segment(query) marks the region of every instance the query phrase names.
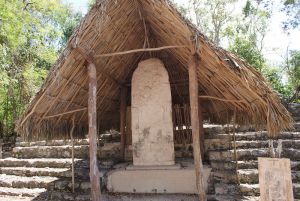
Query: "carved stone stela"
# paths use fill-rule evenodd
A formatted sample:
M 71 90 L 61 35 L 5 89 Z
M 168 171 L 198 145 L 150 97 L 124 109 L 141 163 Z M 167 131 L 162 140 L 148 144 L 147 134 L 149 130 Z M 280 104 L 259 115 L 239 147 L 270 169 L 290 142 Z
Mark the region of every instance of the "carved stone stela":
M 175 160 L 173 136 L 172 106 L 171 93 L 171 88 L 168 73 L 163 64 L 159 59 L 149 59 L 139 63 L 137 68 L 134 73 L 132 79 L 132 86 L 131 95 L 132 95 L 131 106 L 133 164 L 126 165 L 126 167 L 113 170 L 108 173 L 107 186 L 109 192 L 128 193 L 148 193 L 179 194 L 197 194 L 196 175 L 193 163 L 186 162 L 184 168 L 180 162 L 175 165 Z M 204 177 L 204 189 L 207 189 L 211 168 L 204 167 L 203 173 Z
M 258 158 L 259 170 L 259 174 L 260 196 L 260 201 L 294 201 L 293 194 L 290 160 L 288 159 L 265 158 Z
M 139 63 L 138 67 L 133 74 L 132 83 L 132 134 L 133 156 L 133 162 L 134 166 L 146 166 L 169 165 L 174 165 L 174 151 L 173 134 L 172 111 L 171 91 L 168 73 L 165 68 L 163 63 L 158 59 L 149 59 Z

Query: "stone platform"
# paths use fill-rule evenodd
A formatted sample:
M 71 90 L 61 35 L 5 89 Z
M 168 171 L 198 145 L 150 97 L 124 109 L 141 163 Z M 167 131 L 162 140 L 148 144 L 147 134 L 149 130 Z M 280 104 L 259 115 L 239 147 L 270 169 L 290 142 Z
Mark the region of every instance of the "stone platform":
M 148 168 L 142 168 L 136 167 L 129 165 L 124 168 L 117 169 L 112 171 L 108 173 L 107 184 L 107 188 L 109 192 L 120 193 L 154 193 L 177 194 L 197 194 L 195 171 L 193 165 L 191 164 L 187 166 L 183 167 L 179 164 L 174 166 L 159 166 Z M 207 166 L 204 166 L 204 179 L 205 189 L 207 189 L 209 177 L 211 172 L 211 168 Z

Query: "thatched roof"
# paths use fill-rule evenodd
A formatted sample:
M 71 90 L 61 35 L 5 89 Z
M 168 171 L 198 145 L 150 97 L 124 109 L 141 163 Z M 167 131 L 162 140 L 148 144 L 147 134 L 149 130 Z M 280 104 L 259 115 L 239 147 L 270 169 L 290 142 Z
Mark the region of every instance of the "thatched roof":
M 69 133 L 71 119 L 75 118 L 77 134 L 85 134 L 88 125 L 86 108 L 88 88 L 87 75 L 87 62 L 80 52 L 72 47 L 79 47 L 88 54 L 93 56 L 97 68 L 98 88 L 97 95 L 98 99 L 97 108 L 99 124 L 99 129 L 103 130 L 113 126 L 118 129 L 120 88 L 130 86 L 132 75 L 139 61 L 152 57 L 160 58 L 164 63 L 169 74 L 172 87 L 172 98 L 174 103 L 188 103 L 188 62 L 190 58 L 192 49 L 196 46 L 201 57 L 201 62 L 198 71 L 198 77 L 201 95 L 217 97 L 229 101 L 220 101 L 213 99 L 202 99 L 204 116 L 211 121 L 225 123 L 230 121 L 236 110 L 237 124 L 249 124 L 267 128 L 271 137 L 282 131 L 290 128 L 292 120 L 289 114 L 261 74 L 244 61 L 233 54 L 215 45 L 188 21 L 184 19 L 169 1 L 165 0 L 100 0 L 92 8 L 71 37 L 65 49 L 56 63 L 51 70 L 47 79 L 41 89 L 29 105 L 17 124 L 17 130 L 25 139 L 52 138 L 59 138 Z M 164 46 L 186 46 L 179 48 L 170 48 L 155 52 L 142 52 L 113 56 L 105 56 L 104 54 L 149 47 L 154 48 Z M 52 115 L 77 109 L 78 112 L 56 117 Z M 127 101 L 130 102 L 130 94 Z

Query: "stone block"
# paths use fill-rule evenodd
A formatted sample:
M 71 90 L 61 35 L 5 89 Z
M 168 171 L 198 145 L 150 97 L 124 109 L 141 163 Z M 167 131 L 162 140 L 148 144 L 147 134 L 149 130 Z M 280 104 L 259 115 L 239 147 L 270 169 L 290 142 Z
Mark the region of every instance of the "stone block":
M 292 201 L 294 200 L 293 193 L 293 189 L 291 171 L 290 159 L 267 158 L 258 158 L 260 192 L 261 201 L 268 201 L 277 200 Z
M 145 165 L 174 165 L 175 154 L 174 153 L 172 109 L 171 88 L 170 86 L 168 73 L 163 64 L 159 59 L 149 59 L 139 63 L 138 67 L 135 71 L 132 78 L 132 135 L 133 157 L 133 164 L 138 166 Z
M 126 193 L 164 193 L 171 194 L 169 193 L 195 194 L 197 193 L 195 171 L 193 166 L 187 168 L 173 169 L 136 169 L 128 170 L 124 169 L 114 170 L 108 173 L 108 179 L 107 188 L 109 192 Z M 211 168 L 204 166 L 204 180 L 205 188 L 207 191 L 209 176 L 210 176 Z

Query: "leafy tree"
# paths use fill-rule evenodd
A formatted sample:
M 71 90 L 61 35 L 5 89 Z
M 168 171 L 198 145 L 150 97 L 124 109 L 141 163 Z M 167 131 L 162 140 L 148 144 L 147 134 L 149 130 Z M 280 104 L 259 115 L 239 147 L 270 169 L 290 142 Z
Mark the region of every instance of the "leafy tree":
M 266 78 L 272 86 L 274 90 L 281 94 L 283 98 L 288 99 L 291 95 L 291 85 L 285 85 L 283 82 L 283 73 L 277 67 L 269 67 L 263 55 L 264 43 L 265 36 L 268 31 L 268 27 L 272 13 L 273 5 L 273 1 L 269 0 L 264 0 L 260 1 L 256 0 L 247 0 L 244 5 L 244 6 L 240 12 L 232 12 L 237 1 L 233 0 L 220 1 L 220 0 L 205 1 L 195 0 L 189 0 L 187 7 L 179 6 L 181 12 L 189 18 L 192 19 L 196 18 L 196 25 L 211 39 L 218 44 L 225 41 L 228 41 L 228 49 L 247 61 L 252 66 L 261 72 Z
M 290 60 L 288 64 L 288 74 L 290 79 L 289 79 L 291 86 L 292 86 L 295 93 L 291 100 L 292 101 L 296 101 L 300 102 L 300 95 L 299 97 L 300 89 L 300 52 L 299 50 L 295 50 L 290 52 Z
M 299 28 L 300 26 L 300 0 L 283 0 L 284 7 L 283 10 L 284 11 L 286 12 L 288 18 L 287 19 L 283 24 L 283 27 L 285 30 Z
M 263 74 L 266 78 L 272 87 L 285 102 L 289 101 L 292 95 L 292 86 L 288 83 L 283 83 L 283 75 L 282 71 L 278 68 L 273 67 L 264 67 L 262 71 Z
M 92 7 L 96 2 L 96 0 L 88 0 L 88 6 L 90 10 Z
M 229 50 L 247 61 L 250 65 L 254 67 L 260 71 L 262 71 L 263 68 L 265 64 L 265 60 L 262 54 L 258 49 L 255 43 L 247 38 L 237 37 L 234 42 L 229 48 Z
M 70 35 L 71 31 L 79 20 L 79 15 L 75 15 L 66 5 L 62 4 L 62 0 L 43 0 L 37 1 L 21 0 L 0 0 L 0 93 L 0 135 L 12 135 L 15 122 L 24 109 L 25 105 L 29 102 L 31 98 L 37 91 L 44 79 L 53 62 L 57 59 L 57 55 L 65 44 Z
M 190 19 L 195 18 L 196 24 L 202 32 L 208 36 L 214 43 L 219 44 L 225 35 L 226 29 L 229 21 L 233 19 L 233 12 L 234 4 L 238 0 L 189 0 L 186 6 L 181 6 L 177 5 L 179 9 L 186 17 Z

